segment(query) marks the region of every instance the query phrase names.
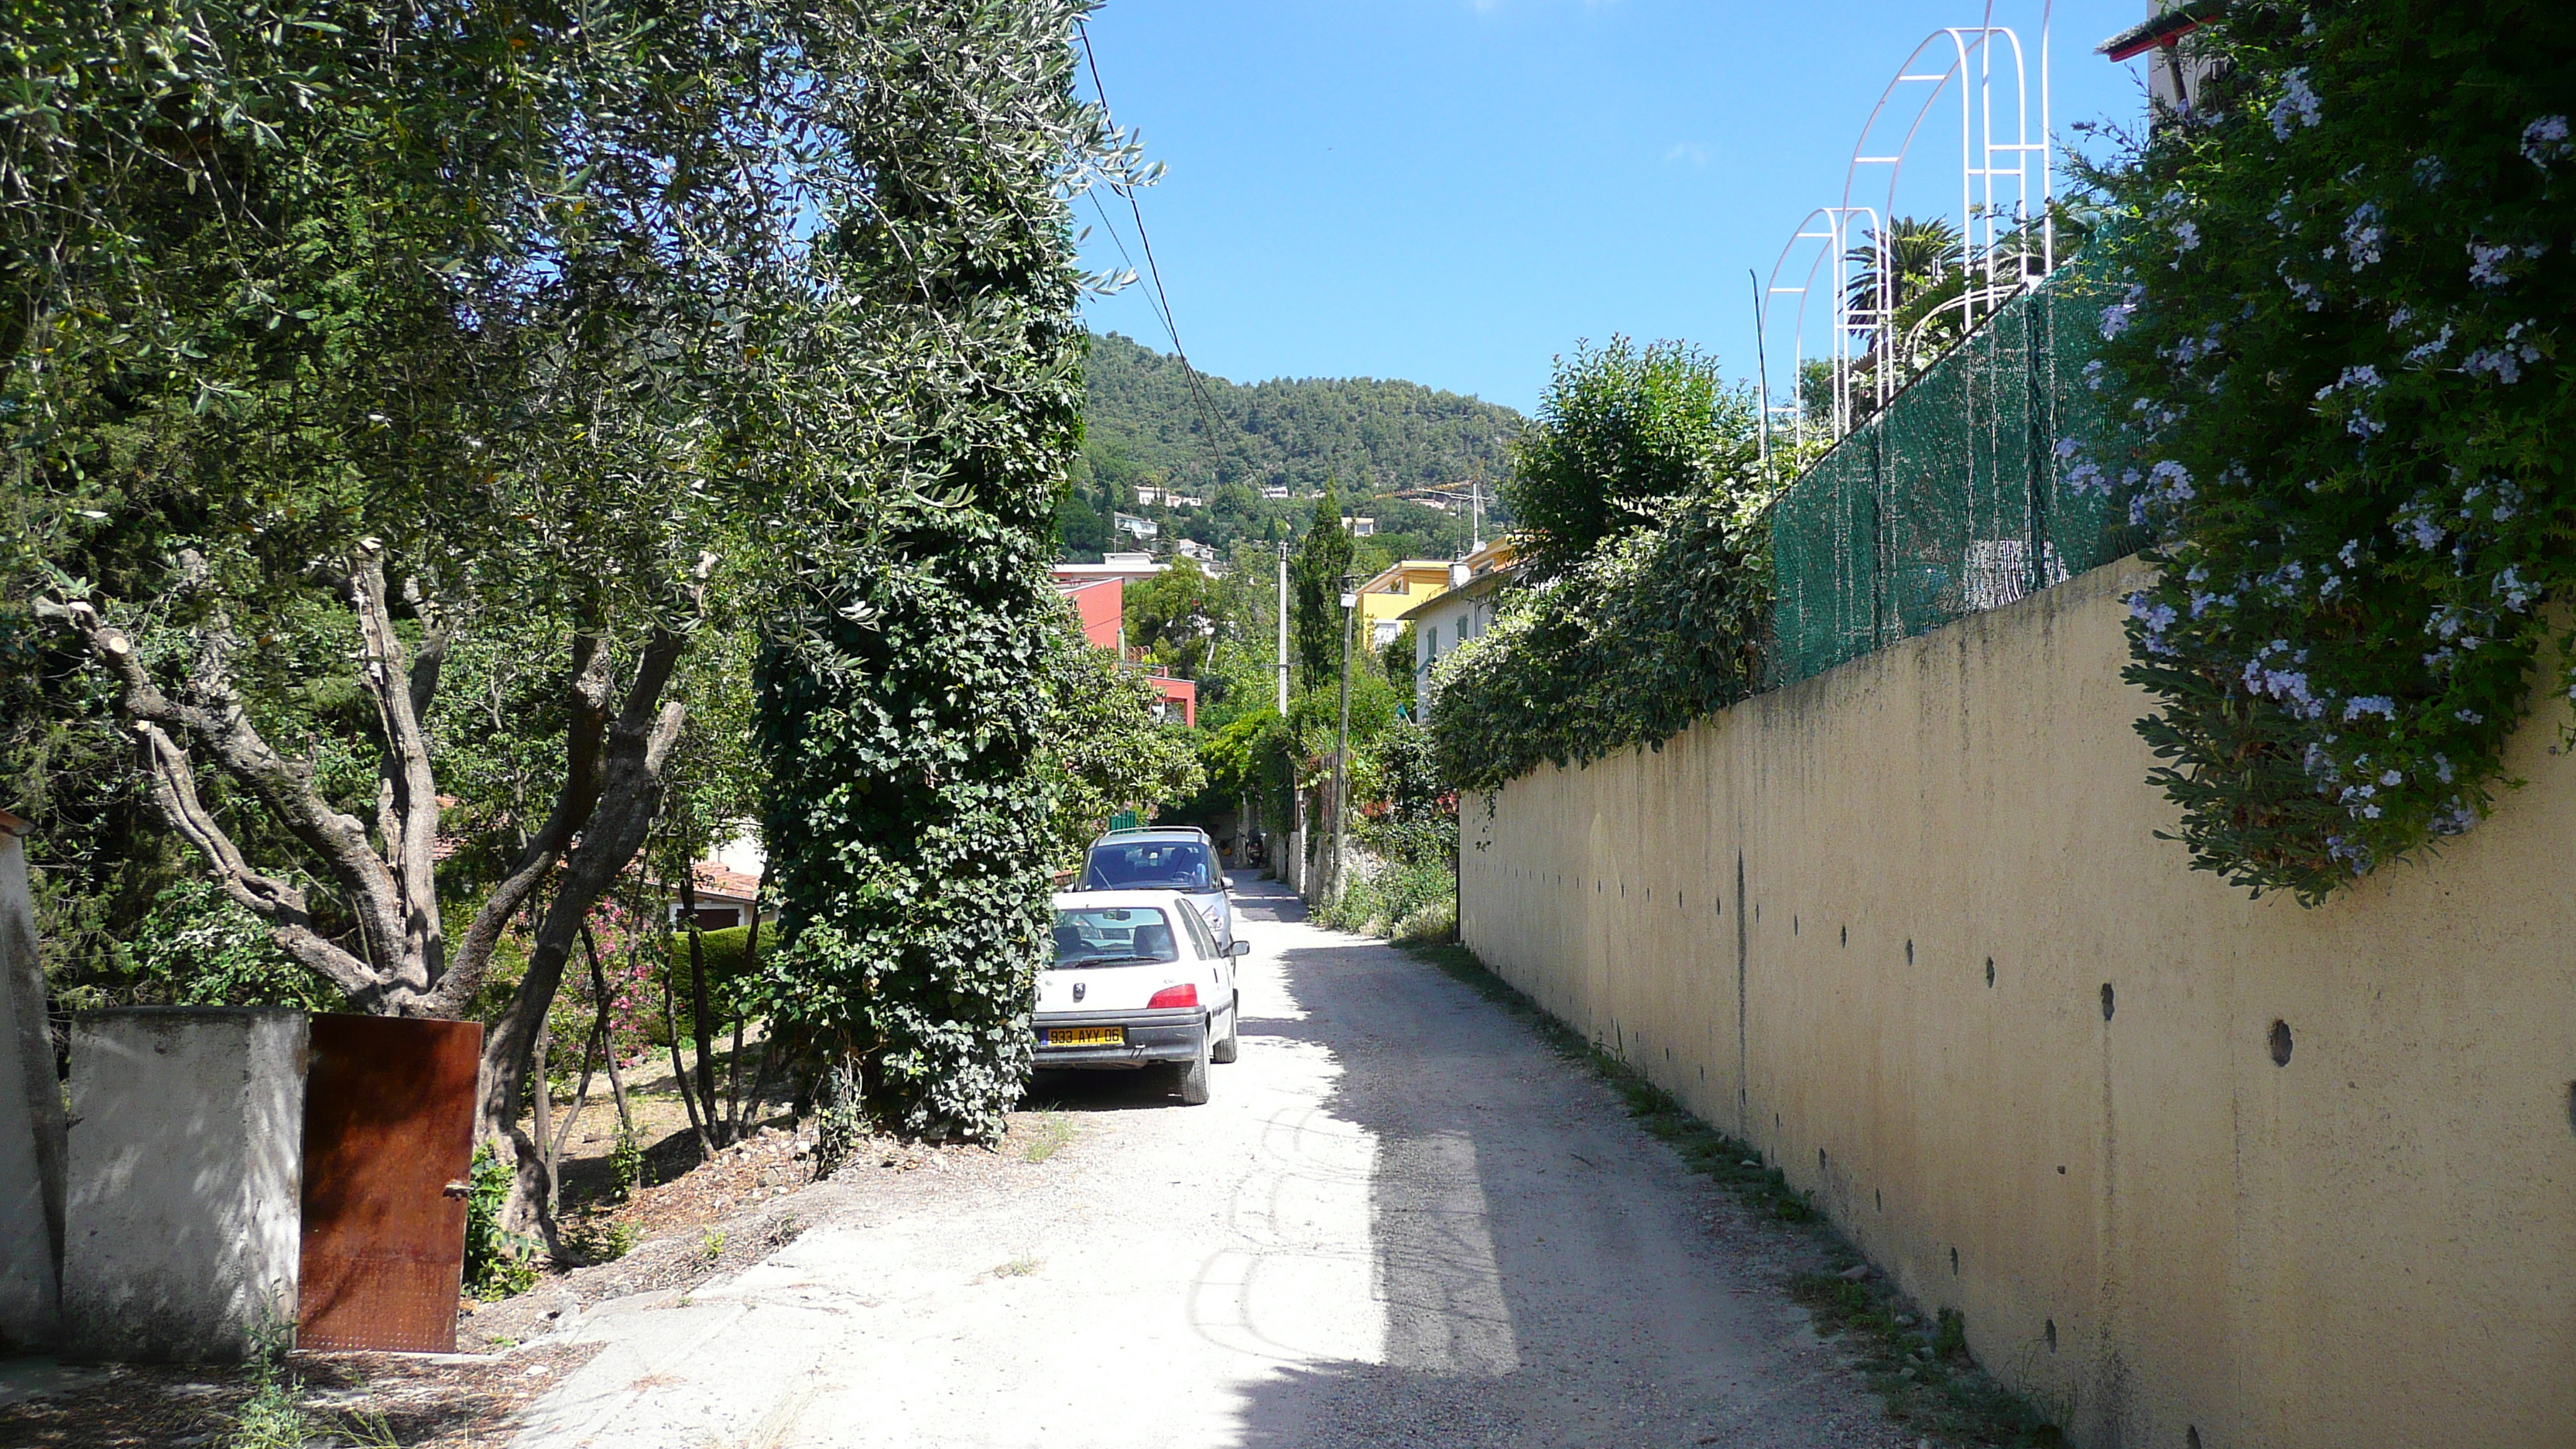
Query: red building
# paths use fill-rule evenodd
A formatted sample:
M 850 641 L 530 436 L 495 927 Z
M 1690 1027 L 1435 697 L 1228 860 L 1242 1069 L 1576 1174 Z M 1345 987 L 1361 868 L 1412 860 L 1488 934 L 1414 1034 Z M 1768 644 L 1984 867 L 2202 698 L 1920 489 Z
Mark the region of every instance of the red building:
M 1114 651 L 1122 647 L 1124 578 L 1112 577 L 1069 581 L 1059 576 L 1056 585 L 1077 613 L 1086 640 L 1096 647 Z
M 1075 611 L 1087 641 L 1095 647 L 1116 652 L 1129 667 L 1136 670 L 1163 695 L 1162 717 L 1167 720 L 1177 716 L 1186 727 L 1195 727 L 1196 686 L 1193 681 L 1174 678 L 1160 670 L 1126 660 L 1123 591 L 1126 579 L 1152 576 L 1165 568 L 1142 554 L 1111 554 L 1103 564 L 1057 564 L 1053 570 L 1054 583 Z

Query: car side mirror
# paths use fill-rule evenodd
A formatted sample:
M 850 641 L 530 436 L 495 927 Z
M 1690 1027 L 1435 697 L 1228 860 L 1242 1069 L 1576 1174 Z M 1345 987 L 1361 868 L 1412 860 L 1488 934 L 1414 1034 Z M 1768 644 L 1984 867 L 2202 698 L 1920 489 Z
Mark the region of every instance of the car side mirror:
M 1225 876 L 1220 878 L 1220 888 L 1226 890 L 1232 890 L 1235 884 L 1230 876 Z
M 1249 955 L 1251 944 L 1248 940 L 1237 939 L 1228 944 L 1225 954 L 1230 957 L 1240 957 Z

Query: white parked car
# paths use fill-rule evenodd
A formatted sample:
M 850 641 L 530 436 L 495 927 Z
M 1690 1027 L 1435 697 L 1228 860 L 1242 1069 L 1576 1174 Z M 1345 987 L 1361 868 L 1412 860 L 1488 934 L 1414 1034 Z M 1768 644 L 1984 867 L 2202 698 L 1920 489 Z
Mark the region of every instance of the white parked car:
M 1176 1068 L 1183 1103 L 1198 1106 L 1209 1099 L 1208 1067 L 1237 1057 L 1239 1002 L 1235 958 L 1249 952 L 1249 941 L 1220 945 L 1202 916 L 1177 892 L 1158 890 L 1100 890 L 1055 895 L 1054 960 L 1039 976 L 1035 1016 L 1035 1065 L 1042 1069 L 1134 1069 L 1162 1063 Z

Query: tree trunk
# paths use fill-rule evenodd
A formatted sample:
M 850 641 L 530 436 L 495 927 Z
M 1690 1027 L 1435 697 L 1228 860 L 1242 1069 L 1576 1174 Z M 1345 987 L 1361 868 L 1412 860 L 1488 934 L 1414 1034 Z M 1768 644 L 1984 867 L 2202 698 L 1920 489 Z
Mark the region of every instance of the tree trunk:
M 664 768 L 686 716 L 677 702 L 655 705 L 683 644 L 676 637 L 658 634 L 645 653 L 604 752 L 600 794 L 578 841 L 568 855 L 553 896 L 534 935 L 525 977 L 484 1042 L 480 1106 L 484 1136 L 513 1147 L 519 1167 L 510 1210 L 512 1226 L 522 1226 L 534 1214 L 551 1247 L 558 1246 L 550 1213 L 541 1210 L 552 1194 L 542 1151 L 514 1126 L 526 1093 L 528 1063 L 571 952 L 591 911 L 641 850 L 662 801 Z
M 558 1204 L 555 1172 L 557 1157 L 550 1130 L 551 1122 L 550 1082 L 548 1069 L 549 1033 L 541 1033 L 532 1049 L 531 1066 L 533 1106 L 531 1121 L 533 1138 L 536 1143 L 544 1173 L 543 1181 L 548 1216 L 552 1215 Z
M 728 1095 L 735 1135 L 741 1137 L 747 1109 L 755 1119 L 759 1113 L 757 1100 L 747 1104 L 741 1096 L 744 1043 L 744 1029 L 747 1024 L 748 1009 L 738 1012 L 735 1020 L 734 1049 Z M 756 881 L 746 936 L 745 974 L 757 971 L 761 902 L 765 894 L 768 866 L 765 855 Z M 762 1075 L 766 1075 L 768 1039 L 764 1035 L 764 1057 Z
M 688 1115 L 692 1130 L 700 1149 L 702 1161 L 711 1160 L 714 1154 L 709 1131 L 702 1118 L 691 1087 L 688 1071 L 683 1057 L 682 1038 L 677 1025 L 671 985 L 666 973 L 662 991 L 666 1028 L 669 1036 L 674 1081 Z
M 596 997 L 599 1002 L 605 1068 L 610 1084 L 622 1136 L 631 1139 L 634 1133 L 633 1120 L 623 1083 L 611 1018 L 612 1007 L 605 973 L 593 933 L 586 919 L 581 929 L 581 936 L 590 967 Z
M 694 862 L 684 862 L 681 879 L 681 908 L 687 922 L 693 1016 L 692 1029 L 698 1054 L 696 1082 L 699 1102 L 706 1119 L 705 1134 L 712 1145 L 724 1145 L 724 1125 L 717 1117 L 713 1059 L 714 1025 L 708 992 L 701 925 L 698 920 L 694 882 Z

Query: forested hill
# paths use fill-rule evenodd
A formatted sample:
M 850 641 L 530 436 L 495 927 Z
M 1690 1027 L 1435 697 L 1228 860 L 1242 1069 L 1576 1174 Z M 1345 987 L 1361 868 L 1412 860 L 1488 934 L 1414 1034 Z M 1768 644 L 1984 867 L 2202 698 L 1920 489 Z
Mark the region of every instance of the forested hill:
M 1320 491 L 1330 478 L 1356 503 L 1386 498 L 1401 491 L 1484 480 L 1488 491 L 1502 470 L 1505 444 L 1521 428 L 1521 415 L 1509 408 L 1407 382 L 1371 379 L 1281 379 L 1241 385 L 1201 373 L 1207 406 L 1195 400 L 1180 362 L 1114 333 L 1093 336 L 1087 366 L 1088 397 L 1085 501 L 1100 509 L 1132 506 L 1135 488 L 1167 486 L 1209 499 L 1210 511 L 1233 515 L 1223 534 L 1266 533 L 1256 517 L 1312 510 L 1257 505 L 1260 490 L 1285 488 L 1300 496 Z M 1219 425 L 1217 447 L 1209 447 L 1207 415 L 1212 410 Z M 1418 511 L 1407 504 L 1394 510 L 1408 520 Z

